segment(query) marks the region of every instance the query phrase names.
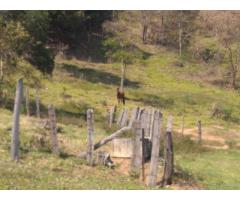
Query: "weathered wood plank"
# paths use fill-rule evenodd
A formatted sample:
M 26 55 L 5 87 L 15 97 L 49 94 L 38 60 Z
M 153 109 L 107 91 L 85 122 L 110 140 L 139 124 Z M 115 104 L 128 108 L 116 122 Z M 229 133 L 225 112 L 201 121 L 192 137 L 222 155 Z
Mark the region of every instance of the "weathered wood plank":
M 117 125 L 121 126 L 121 123 L 124 112 L 124 109 L 122 109 L 119 114 L 118 117 L 117 121 Z
M 19 159 L 19 126 L 20 112 L 23 95 L 23 80 L 21 79 L 19 79 L 17 83 L 15 99 L 13 115 L 13 126 L 12 131 L 11 148 L 11 159 L 15 161 L 18 161 Z
M 150 125 L 150 140 L 152 141 L 153 130 L 154 118 L 155 109 L 152 109 L 151 112 Z
M 160 144 L 160 140 L 162 121 L 162 115 L 159 111 L 155 111 L 154 116 L 153 132 L 152 139 L 152 149 L 150 165 L 150 170 L 147 183 L 148 186 L 155 186 L 157 183 L 157 176 L 158 164 L 159 156 Z
M 126 126 L 127 125 L 128 117 L 128 109 L 124 109 L 123 115 L 120 125 L 121 128 Z
M 174 157 L 173 148 L 172 133 L 172 129 L 173 117 L 171 116 L 169 116 L 167 124 L 167 128 L 165 136 L 165 142 L 164 159 L 165 159 L 164 166 L 164 171 L 162 183 L 162 186 L 170 185 L 172 182 L 172 178 L 174 170 Z
M 137 120 L 136 119 L 133 123 L 133 151 L 131 163 L 131 171 L 134 172 L 139 173 L 140 175 L 140 171 L 142 164 L 142 143 L 141 139 L 142 135 L 141 121 Z
M 119 136 L 127 131 L 131 130 L 131 128 L 129 127 L 124 127 L 119 130 L 110 135 L 96 143 L 95 145 L 94 143 L 94 150 L 96 150 L 102 146 L 106 144 Z M 79 157 L 86 157 L 87 153 L 88 152 L 84 152 L 80 153 Z
M 131 127 L 132 127 L 133 121 L 137 119 L 139 110 L 139 107 L 135 108 L 134 108 L 131 113 L 131 115 L 128 126 Z
M 145 182 L 145 156 L 146 158 L 145 153 L 146 149 L 145 148 L 145 141 L 144 143 L 145 139 L 145 136 L 144 129 L 142 129 L 142 139 L 141 137 L 142 145 L 142 181 Z

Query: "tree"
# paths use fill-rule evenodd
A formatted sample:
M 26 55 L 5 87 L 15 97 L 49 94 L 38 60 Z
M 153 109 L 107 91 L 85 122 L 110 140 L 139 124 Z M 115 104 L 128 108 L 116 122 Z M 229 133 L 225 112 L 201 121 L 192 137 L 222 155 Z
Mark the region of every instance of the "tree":
M 132 48 L 131 44 L 126 41 L 125 41 L 122 39 L 114 37 L 110 38 L 108 38 L 104 41 L 104 45 L 106 49 L 106 57 L 110 58 L 113 60 L 111 61 L 120 62 L 121 64 L 121 74 L 120 91 L 123 92 L 124 92 L 124 84 L 126 73 L 126 68 L 127 64 L 131 64 L 133 62 L 134 58 L 134 57 L 132 54 Z
M 112 61 L 117 62 L 121 64 L 121 76 L 120 91 L 124 92 L 124 84 L 126 73 L 126 71 L 127 65 L 131 64 L 141 59 L 145 59 L 145 52 L 141 51 L 134 43 L 134 35 L 128 33 L 128 29 L 124 20 L 129 17 L 129 13 L 128 11 L 125 13 L 119 13 L 118 19 L 107 21 L 103 24 L 104 37 L 103 44 L 105 48 L 105 57 L 109 58 Z M 131 12 L 130 17 L 131 15 L 132 14 L 136 14 Z
M 12 86 L 9 84 L 7 84 L 7 80 L 8 80 L 10 76 L 12 76 L 17 69 L 17 65 L 19 58 L 19 56 L 23 55 L 29 44 L 30 39 L 28 34 L 25 30 L 23 26 L 18 22 L 10 21 L 6 21 L 4 17 L 0 14 L 0 99 L 3 100 L 3 89 Z
M 237 11 L 212 11 L 207 12 L 202 11 L 201 13 L 202 21 L 203 22 L 205 27 L 209 27 L 208 35 L 212 37 L 214 37 L 218 39 L 218 44 L 219 46 L 223 46 L 225 49 L 225 54 L 228 65 L 228 69 L 230 72 L 230 84 L 233 89 L 237 89 L 237 76 L 239 72 L 240 66 L 239 55 L 240 57 L 240 13 Z

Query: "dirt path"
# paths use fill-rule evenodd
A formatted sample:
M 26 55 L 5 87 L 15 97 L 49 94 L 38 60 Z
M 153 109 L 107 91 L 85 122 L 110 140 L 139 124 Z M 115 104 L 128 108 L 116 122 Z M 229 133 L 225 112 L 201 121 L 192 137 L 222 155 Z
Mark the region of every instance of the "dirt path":
M 240 137 L 240 133 L 235 130 L 224 130 L 224 127 L 217 125 L 216 126 L 208 127 L 203 129 L 202 132 L 202 141 L 204 145 L 205 146 L 216 149 L 228 149 L 229 147 L 229 146 L 226 142 L 229 140 L 236 140 L 237 146 L 240 146 L 240 140 L 239 142 Z M 196 128 L 189 128 L 184 130 L 184 135 L 186 135 L 190 136 L 193 140 L 197 140 L 198 138 L 197 132 Z M 218 133 L 221 132 L 221 134 Z

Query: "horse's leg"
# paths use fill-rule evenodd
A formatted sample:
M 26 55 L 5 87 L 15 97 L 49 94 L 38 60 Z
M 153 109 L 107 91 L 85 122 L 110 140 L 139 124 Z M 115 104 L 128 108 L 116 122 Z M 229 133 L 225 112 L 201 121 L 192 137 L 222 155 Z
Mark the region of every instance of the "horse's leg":
M 123 95 L 122 102 L 123 100 L 123 105 L 125 105 L 125 97 Z

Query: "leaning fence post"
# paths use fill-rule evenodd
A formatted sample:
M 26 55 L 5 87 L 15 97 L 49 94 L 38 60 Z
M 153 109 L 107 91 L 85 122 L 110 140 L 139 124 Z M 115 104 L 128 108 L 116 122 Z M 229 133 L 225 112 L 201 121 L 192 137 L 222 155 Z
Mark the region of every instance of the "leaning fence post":
M 144 141 L 141 141 L 142 136 L 141 121 L 137 120 L 134 120 L 133 125 L 133 150 L 131 164 L 131 172 L 135 172 L 139 174 L 140 174 L 140 170 L 142 165 L 142 142 Z
M 201 120 L 198 120 L 197 124 L 198 132 L 198 142 L 201 143 L 202 139 L 202 127 Z
M 152 139 L 152 149 L 151 154 L 150 171 L 148 176 L 148 180 L 147 185 L 150 186 L 155 186 L 157 183 L 157 176 L 158 164 L 159 156 L 160 144 L 160 140 L 162 121 L 162 115 L 159 111 L 155 111 L 154 116 L 153 132 Z
M 51 132 L 50 136 L 51 142 L 52 153 L 56 155 L 59 155 L 59 149 L 58 145 L 57 132 L 56 117 L 55 110 L 53 106 L 54 105 L 49 105 L 48 108 L 49 121 L 50 121 Z
M 30 88 L 26 87 L 25 94 L 25 99 L 26 103 L 25 101 L 26 105 L 26 109 L 27 115 L 29 117 L 30 116 L 29 105 L 29 89 Z
M 23 94 L 23 80 L 21 79 L 19 79 L 17 83 L 16 93 L 15 98 L 14 108 L 13 117 L 12 137 L 11 146 L 11 156 L 12 160 L 17 161 L 19 160 L 18 147 L 19 149 L 19 126 L 20 112 L 22 100 Z
M 40 118 L 40 103 L 39 94 L 39 90 L 37 87 L 36 92 L 35 96 L 36 95 L 35 97 L 36 105 L 36 112 L 37 118 Z
M 172 182 L 172 178 L 174 170 L 174 159 L 173 148 L 172 133 L 172 129 L 173 117 L 171 116 L 169 116 L 167 124 L 167 127 L 165 137 L 165 141 L 164 158 L 165 159 L 164 166 L 164 173 L 162 182 L 162 186 L 170 185 Z
M 87 163 L 92 166 L 93 164 L 93 159 L 94 143 L 94 126 L 93 111 L 92 109 L 88 109 L 87 112 L 87 123 L 88 131 L 88 135 L 87 142 L 88 140 L 87 151 Z

